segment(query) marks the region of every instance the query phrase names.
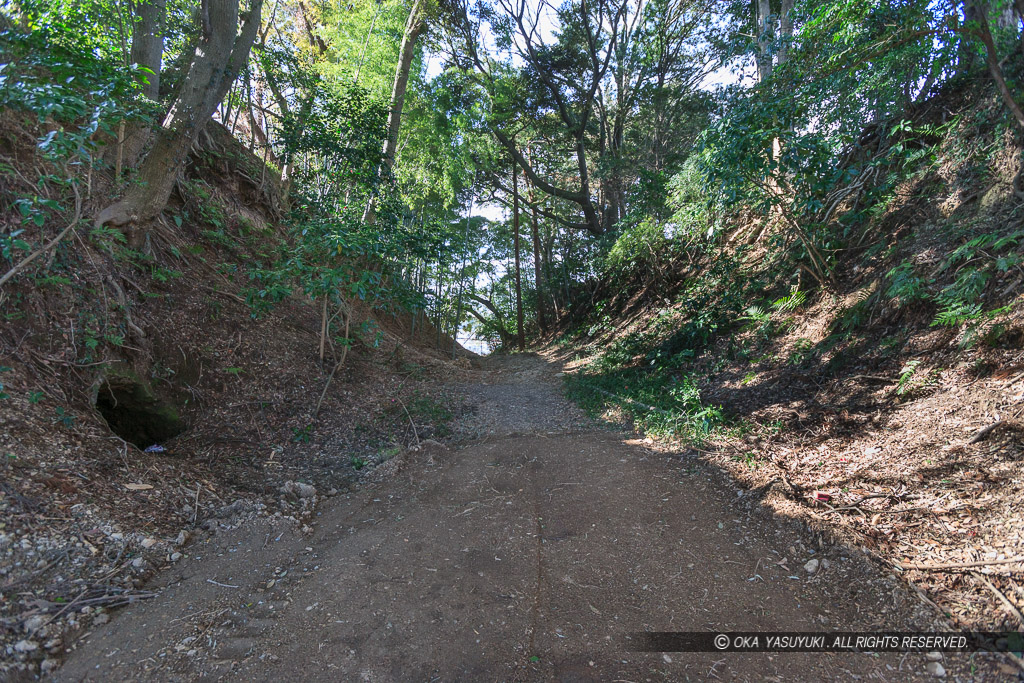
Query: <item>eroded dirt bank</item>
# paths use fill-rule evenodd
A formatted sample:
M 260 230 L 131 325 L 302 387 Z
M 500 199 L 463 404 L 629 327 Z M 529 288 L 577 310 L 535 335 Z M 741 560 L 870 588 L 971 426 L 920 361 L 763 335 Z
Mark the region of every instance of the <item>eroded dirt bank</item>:
M 847 679 L 904 680 L 928 676 L 925 656 L 648 654 L 630 652 L 626 635 L 633 630 L 866 630 L 935 628 L 935 615 L 910 589 L 869 563 L 860 552 L 823 542 L 792 521 L 772 515 L 723 477 L 693 459 L 650 450 L 630 437 L 593 424 L 560 396 L 557 368 L 537 356 L 488 359 L 476 382 L 452 387 L 478 408 L 455 426 L 465 445 L 457 450 L 432 443 L 392 461 L 376 483 L 323 502 L 310 535 L 266 519 L 188 546 L 188 558 L 160 579 L 161 596 L 123 611 L 82 638 L 56 677 L 60 680 L 584 680 L 824 680 Z M 955 655 L 941 662 L 948 675 L 965 678 L 981 669 L 999 676 L 1001 662 Z M 816 573 L 804 569 L 809 560 L 819 560 Z

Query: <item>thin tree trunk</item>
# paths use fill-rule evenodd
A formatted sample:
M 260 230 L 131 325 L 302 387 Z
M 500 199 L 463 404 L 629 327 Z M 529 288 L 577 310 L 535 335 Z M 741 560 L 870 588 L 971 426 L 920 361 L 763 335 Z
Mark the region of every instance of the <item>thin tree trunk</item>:
M 202 13 L 204 33 L 197 46 L 177 97 L 156 136 L 155 144 L 140 167 L 137 182 L 124 198 L 101 211 L 96 219 L 96 226 L 107 224 L 126 228 L 130 242 L 137 247 L 144 236 L 135 228 L 157 216 L 166 206 L 180 171 L 184 167 L 189 151 L 246 62 L 260 23 L 262 0 L 251 0 L 248 15 L 239 34 L 237 27 L 239 16 L 239 0 L 204 0 Z
M 154 101 L 159 101 L 161 64 L 164 41 L 163 34 L 166 0 L 138 0 L 135 5 L 136 19 L 133 25 L 130 58 L 132 63 L 150 69 L 153 73 L 144 75 L 146 80 L 142 87 L 143 95 Z
M 358 84 L 359 78 L 369 41 L 373 33 L 376 21 L 384 3 L 380 2 L 376 4 L 375 10 L 360 53 L 353 79 L 353 84 Z
M 538 325 L 543 335 L 546 334 L 548 327 L 545 312 L 544 300 L 542 291 L 543 287 L 541 256 L 538 222 L 538 214 L 535 204 L 532 211 L 532 224 L 531 228 L 533 245 L 535 280 L 537 313 L 538 319 Z
M 763 83 L 771 76 L 774 67 L 772 54 L 770 49 L 773 42 L 774 26 L 770 25 L 771 13 L 769 0 L 755 0 L 758 41 L 757 51 L 755 56 L 759 83 Z M 777 137 L 773 137 L 770 143 L 768 151 L 773 167 L 781 155 L 781 140 Z M 768 183 L 773 195 L 778 195 L 778 190 L 775 178 L 769 173 Z M 771 223 L 776 212 L 770 207 L 765 225 Z M 785 60 L 785 55 L 780 55 L 780 62 Z M 790 22 L 787 16 L 786 23 Z
M 512 170 L 513 198 L 513 222 L 514 242 L 515 282 L 517 325 L 517 344 L 519 351 L 525 351 L 524 319 L 523 314 L 521 282 L 520 251 L 519 215 L 518 168 L 513 158 Z
M 441 348 L 441 331 L 443 323 L 442 313 L 443 272 L 441 259 L 439 256 L 437 272 L 436 293 L 435 300 L 436 304 L 435 308 L 436 314 L 436 330 L 437 332 L 436 347 L 440 352 Z
M 558 298 L 558 287 L 550 284 L 557 281 L 556 275 L 553 271 L 553 250 L 557 227 L 553 226 L 549 226 L 542 239 L 543 269 L 544 281 L 548 288 L 551 301 L 553 317 L 552 325 L 557 325 L 557 321 L 561 318 L 561 310 Z
M 458 346 L 457 337 L 463 309 L 464 277 L 468 247 L 468 236 L 473 206 L 474 198 L 471 194 L 464 232 L 463 254 L 460 268 L 459 281 L 459 290 L 457 302 L 456 315 L 454 327 L 455 331 L 453 335 L 452 355 L 452 359 L 455 359 Z
M 388 137 L 383 148 L 384 156 L 383 162 L 388 171 L 393 168 L 406 92 L 417 41 L 427 27 L 420 10 L 420 0 L 415 0 L 407 21 L 404 33 L 391 96 L 388 119 Z M 375 199 L 371 196 L 367 203 L 362 219 L 365 224 L 372 224 L 375 220 Z
M 328 333 L 328 300 L 329 296 L 325 293 L 323 297 L 321 315 L 321 324 L 319 350 L 319 358 L 322 364 L 325 358 L 327 331 Z
M 755 0 L 755 15 L 757 39 L 757 50 L 755 54 L 755 59 L 757 70 L 758 82 L 765 82 L 772 72 L 772 59 L 769 48 L 772 41 L 770 29 L 768 23 L 770 15 L 770 5 L 769 0 Z
M 780 12 L 780 44 L 777 61 L 779 65 L 785 64 L 788 59 L 790 44 L 792 39 L 793 31 L 792 15 L 794 0 L 782 0 Z
M 985 48 L 985 57 L 988 68 L 1005 104 L 1012 114 L 1020 127 L 1024 130 L 1024 112 L 1014 98 L 1005 80 L 989 25 L 984 3 L 977 0 L 968 0 L 965 4 L 965 14 L 971 6 L 974 11 L 974 18 L 978 25 L 978 36 Z
M 542 334 L 546 334 L 548 328 L 545 312 L 545 306 L 543 294 L 543 281 L 541 257 L 541 248 L 538 223 L 537 196 L 536 185 L 531 183 L 530 197 L 531 213 L 531 234 L 533 246 L 536 299 L 536 309 L 539 328 Z M 533 164 L 532 142 L 527 151 L 531 162 Z

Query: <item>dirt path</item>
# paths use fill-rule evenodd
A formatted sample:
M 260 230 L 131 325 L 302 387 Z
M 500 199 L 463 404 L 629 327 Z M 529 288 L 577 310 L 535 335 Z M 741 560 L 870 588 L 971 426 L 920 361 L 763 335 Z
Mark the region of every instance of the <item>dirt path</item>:
M 479 383 L 457 387 L 477 409 L 457 426 L 456 433 L 476 440 L 456 451 L 431 446 L 413 455 L 388 479 L 322 503 L 311 535 L 269 519 L 192 544 L 158 599 L 125 610 L 83 638 L 56 677 L 60 680 L 541 680 L 834 680 L 865 676 L 877 680 L 904 680 L 925 674 L 925 656 L 646 654 L 629 651 L 624 637 L 633 630 L 857 630 L 925 627 L 929 619 L 919 600 L 848 548 L 815 546 L 796 524 L 769 516 L 723 479 L 692 462 L 657 453 L 590 422 L 560 396 L 556 370 L 539 357 L 488 360 Z M 810 559 L 828 560 L 828 567 L 810 577 L 802 566 Z M 945 661 L 952 674 L 960 665 Z

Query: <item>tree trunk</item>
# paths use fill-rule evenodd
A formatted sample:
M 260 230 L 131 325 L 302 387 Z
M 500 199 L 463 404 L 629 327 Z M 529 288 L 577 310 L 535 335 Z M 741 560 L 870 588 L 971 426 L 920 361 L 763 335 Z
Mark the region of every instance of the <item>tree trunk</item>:
M 978 24 L 977 34 L 985 48 L 985 57 L 987 66 L 1005 104 L 1012 114 L 1019 126 L 1024 130 L 1024 111 L 1014 98 L 1005 80 L 989 25 L 987 15 L 983 1 L 975 0 L 966 0 L 965 5 L 965 16 L 973 9 L 972 17 Z
M 415 2 L 411 11 L 403 38 L 399 62 L 397 66 L 389 110 L 388 123 L 388 137 L 384 150 L 385 162 L 389 169 L 393 167 L 399 134 L 404 103 L 412 62 L 414 58 L 416 43 L 427 26 L 420 13 L 419 2 Z
M 514 141 L 497 128 L 492 128 L 492 133 L 498 141 L 512 156 L 515 162 L 522 167 L 528 179 L 540 190 L 554 197 L 578 204 L 586 222 L 580 223 L 573 223 L 561 220 L 565 226 L 575 229 L 583 229 L 598 237 L 606 233 L 601 214 L 595 206 L 590 191 L 586 152 L 583 140 L 583 133 L 578 134 L 574 148 L 580 176 L 580 191 L 574 191 L 553 185 L 540 176 L 515 145 Z
M 141 0 L 135 5 L 129 59 L 130 63 L 149 69 L 152 73 L 139 73 L 137 79 L 143 94 L 150 100 L 159 101 L 160 91 L 160 77 L 164 40 L 165 6 L 166 0 Z M 115 176 L 120 177 L 120 169 L 125 166 L 134 168 L 151 137 L 152 127 L 144 122 L 123 122 L 119 134 L 117 144 L 105 152 L 105 160 L 115 166 Z
M 474 197 L 471 194 L 464 232 L 463 252 L 459 274 L 459 287 L 457 301 L 455 324 L 455 332 L 453 335 L 452 359 L 456 359 L 456 353 L 458 346 L 457 337 L 461 321 L 463 309 L 464 278 L 466 262 L 469 247 L 468 236 L 473 206 Z
M 176 99 L 156 135 L 156 142 L 140 167 L 137 182 L 124 198 L 100 212 L 96 219 L 96 225 L 109 224 L 127 229 L 130 242 L 138 247 L 143 236 L 137 229 L 138 225 L 156 217 L 166 206 L 180 171 L 184 166 L 190 149 L 246 62 L 260 24 L 261 0 L 251 0 L 248 15 L 239 34 L 237 29 L 239 16 L 239 0 L 204 0 L 201 14 L 203 31 Z
M 757 26 L 757 50 L 755 54 L 758 82 L 763 84 L 771 75 L 774 68 L 774 59 L 771 51 L 774 35 L 774 26 L 771 22 L 771 12 L 769 0 L 755 0 L 755 15 Z M 777 137 L 773 137 L 770 143 L 768 151 L 773 166 L 781 155 L 781 140 Z M 769 174 L 768 187 L 773 196 L 777 196 L 779 192 L 775 178 Z M 766 225 L 772 221 L 776 213 L 774 206 L 769 209 Z M 785 54 L 780 54 L 780 63 L 785 60 Z M 789 24 L 790 20 L 788 16 L 784 21 Z M 792 28 L 790 23 L 789 29 L 791 33 Z
M 286 151 L 280 160 L 282 165 L 281 176 L 282 196 L 287 207 L 291 184 L 294 175 L 295 161 Z M 284 95 L 279 84 L 275 81 L 272 73 L 268 71 L 264 73 L 269 90 L 280 110 L 282 117 L 288 117 L 291 112 L 291 108 L 287 99 Z M 304 121 L 311 112 L 315 97 L 314 92 L 307 92 L 300 102 L 299 110 L 296 116 L 298 121 Z
M 780 65 L 785 64 L 788 59 L 790 44 L 793 34 L 792 12 L 793 10 L 794 0 L 782 0 L 780 12 L 780 44 L 777 63 Z
M 509 346 L 513 340 L 507 330 L 504 318 L 497 306 L 492 301 L 470 292 L 467 296 L 471 300 L 481 304 L 486 308 L 494 315 L 499 327 L 499 335 L 501 338 L 503 346 Z M 472 314 L 476 317 L 483 323 L 488 323 L 477 311 L 470 309 Z
M 755 54 L 758 82 L 764 82 L 770 75 L 772 71 L 772 59 L 769 49 L 772 41 L 769 24 L 770 10 L 769 0 L 755 0 L 755 13 L 757 40 L 757 50 Z
M 508 346 L 512 341 L 503 327 L 499 327 L 498 333 L 502 346 Z M 485 318 L 476 310 L 472 307 L 468 307 L 467 310 L 471 315 L 479 320 L 482 325 L 487 325 L 489 321 Z
M 388 137 L 383 148 L 384 156 L 383 162 L 388 170 L 393 168 L 399 135 L 406 91 L 417 41 L 427 27 L 420 10 L 420 0 L 415 0 L 409 15 L 403 36 L 399 59 L 396 69 L 388 116 Z M 363 223 L 372 224 L 375 220 L 375 199 L 371 196 L 367 203 L 363 216 Z
M 558 287 L 550 285 L 557 279 L 552 266 L 553 259 L 554 243 L 556 236 L 555 230 L 549 228 L 545 233 L 542 246 L 543 248 L 543 263 L 544 281 L 548 288 L 548 294 L 551 300 L 552 312 L 553 318 L 552 322 L 553 326 L 557 326 L 558 321 L 561 317 L 561 309 L 558 297 Z
M 154 73 L 145 75 L 146 81 L 142 86 L 142 91 L 145 96 L 154 101 L 159 101 L 160 93 L 160 76 L 162 55 L 164 43 L 163 32 L 166 0 L 139 0 L 136 4 L 136 17 L 133 25 L 130 58 L 132 63 L 149 69 Z
M 277 104 L 282 118 L 287 118 L 291 113 L 291 106 L 280 85 L 276 81 L 271 70 L 264 70 L 264 76 L 268 87 L 274 100 Z M 275 162 L 281 164 L 281 192 L 285 208 L 289 205 L 290 189 L 294 174 L 295 161 L 291 158 L 289 154 L 285 153 L 280 160 Z M 312 109 L 315 99 L 315 93 L 312 86 L 304 95 L 298 94 L 299 108 L 295 118 L 300 122 L 305 121 Z M 315 50 L 315 57 L 320 58 L 324 57 L 327 48 L 322 39 L 318 38 L 312 31 L 312 26 L 307 25 L 307 29 L 310 33 L 310 41 Z M 271 27 L 269 22 L 259 42 L 260 47 L 265 49 L 267 36 Z M 276 12 L 277 4 L 275 4 L 274 10 L 271 14 L 271 21 Z M 306 11 L 302 5 L 302 13 Z
M 512 168 L 513 200 L 513 225 L 514 239 L 515 285 L 517 321 L 517 344 L 519 351 L 525 351 L 525 341 L 521 283 L 520 251 L 519 216 L 518 170 L 514 159 Z
M 547 334 L 547 324 L 543 294 L 543 281 L 542 274 L 541 251 L 538 224 L 538 216 L 535 204 L 532 211 L 532 224 L 531 229 L 533 246 L 537 313 L 538 319 L 538 325 L 542 334 Z

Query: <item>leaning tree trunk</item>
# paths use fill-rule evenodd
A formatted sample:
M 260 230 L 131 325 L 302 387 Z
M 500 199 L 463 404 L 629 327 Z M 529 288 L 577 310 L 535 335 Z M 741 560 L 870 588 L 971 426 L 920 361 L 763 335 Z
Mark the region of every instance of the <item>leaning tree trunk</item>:
M 510 348 L 515 338 L 509 332 L 504 317 L 499 308 L 495 305 L 493 301 L 484 298 L 471 292 L 467 295 L 469 299 L 482 305 L 491 312 L 498 324 L 500 338 L 503 347 Z M 482 323 L 486 325 L 488 321 L 484 318 L 474 309 L 470 307 L 469 311 Z
M 144 235 L 138 227 L 154 218 L 165 208 L 188 153 L 247 60 L 260 23 L 262 0 L 251 0 L 248 15 L 239 34 L 237 29 L 239 14 L 239 0 L 203 0 L 201 13 L 203 33 L 176 99 L 156 135 L 154 145 L 139 169 L 137 181 L 124 198 L 100 212 L 96 219 L 97 226 L 107 224 L 126 229 L 131 243 L 138 247 Z
M 985 59 L 992 78 L 1005 104 L 1020 127 L 1024 130 L 1024 111 L 1016 101 L 1012 92 L 1006 82 L 993 37 L 990 30 L 986 9 L 983 0 L 966 0 L 965 5 L 965 15 L 973 10 L 973 16 L 977 23 L 977 35 L 985 48 Z
M 399 59 L 396 69 L 388 116 L 388 136 L 383 149 L 384 156 L 383 163 L 388 170 L 393 169 L 397 147 L 406 92 L 417 41 L 427 27 L 420 8 L 420 0 L 416 0 L 411 8 L 403 36 Z M 365 224 L 372 224 L 375 220 L 375 200 L 372 195 L 367 203 L 362 219 Z

